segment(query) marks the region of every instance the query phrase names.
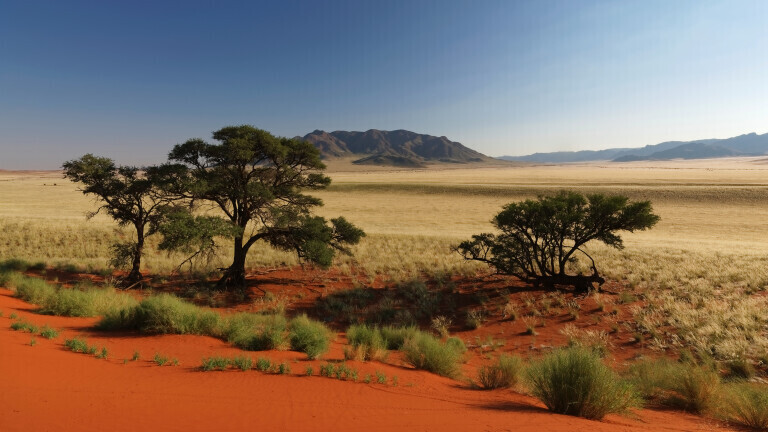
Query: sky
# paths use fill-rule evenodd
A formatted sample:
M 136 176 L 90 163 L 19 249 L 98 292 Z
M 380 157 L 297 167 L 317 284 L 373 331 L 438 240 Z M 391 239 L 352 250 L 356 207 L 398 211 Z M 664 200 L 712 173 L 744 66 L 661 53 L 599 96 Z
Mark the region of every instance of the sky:
M 456 0 L 328 1 L 71 1 L 0 0 L 0 169 L 57 169 L 63 162 L 90 153 L 110 157 L 123 166 L 162 163 L 173 146 L 194 137 L 210 140 L 212 131 L 228 125 L 249 124 L 290 138 L 317 130 L 403 129 L 446 137 L 491 156 L 642 146 L 666 141 L 729 137 L 751 132 L 768 133 L 768 1 L 605 0 L 460 1 Z

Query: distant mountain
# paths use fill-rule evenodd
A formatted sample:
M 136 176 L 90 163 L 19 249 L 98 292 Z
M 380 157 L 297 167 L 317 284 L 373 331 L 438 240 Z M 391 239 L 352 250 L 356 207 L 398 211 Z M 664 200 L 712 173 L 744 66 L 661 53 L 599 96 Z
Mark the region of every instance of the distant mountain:
M 318 148 L 324 158 L 352 156 L 361 156 L 354 163 L 363 164 L 388 165 L 406 167 L 422 167 L 428 162 L 466 163 L 494 160 L 457 142 L 452 141 L 444 136 L 438 137 L 404 130 L 386 131 L 372 129 L 364 132 L 339 131 L 329 132 L 318 130 L 298 138 L 312 143 Z
M 515 161 L 554 163 L 579 162 L 601 160 L 610 160 L 619 162 L 646 160 L 693 159 L 738 156 L 755 156 L 768 154 L 768 133 L 761 135 L 752 133 L 725 139 L 708 139 L 685 142 L 677 141 L 665 142 L 640 148 L 615 148 L 597 151 L 537 153 L 531 155 L 518 157 L 504 156 L 499 159 Z

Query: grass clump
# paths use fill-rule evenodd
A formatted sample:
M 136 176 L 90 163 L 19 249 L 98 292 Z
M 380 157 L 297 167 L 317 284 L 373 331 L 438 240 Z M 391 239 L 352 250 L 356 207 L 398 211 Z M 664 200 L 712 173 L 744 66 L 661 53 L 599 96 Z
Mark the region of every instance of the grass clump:
M 225 370 L 232 363 L 229 359 L 222 357 L 210 357 L 208 358 L 203 358 L 201 368 L 204 371 L 221 370 Z
M 532 394 L 543 402 L 548 409 L 556 413 L 594 419 L 601 419 L 608 413 L 627 413 L 631 407 L 640 406 L 640 401 L 631 385 L 620 379 L 617 375 L 601 362 L 600 358 L 592 351 L 577 347 L 572 347 L 553 352 L 534 363 L 527 369 L 527 378 Z
M 155 353 L 153 360 L 158 366 L 164 366 L 164 365 L 169 363 L 170 359 L 166 356 L 159 353 Z
M 55 338 L 58 337 L 59 333 L 56 329 L 52 328 L 47 325 L 45 325 L 41 330 L 39 334 L 43 337 L 50 340 Z
M 272 363 L 268 358 L 264 358 L 262 357 L 257 359 L 256 364 L 256 369 L 262 372 L 269 372 L 272 368 Z
M 238 313 L 227 318 L 224 323 L 222 332 L 225 339 L 234 345 L 244 350 L 257 351 L 287 348 L 287 340 L 286 335 L 287 325 L 287 321 L 285 317 L 281 315 L 269 314 L 268 315 L 248 313 Z
M 759 430 L 768 430 L 768 386 L 748 383 L 740 383 L 730 385 L 725 392 L 726 398 L 720 414 L 723 418 L 730 422 Z
M 348 341 L 351 346 L 350 350 L 345 350 L 345 357 L 348 359 L 356 359 L 361 361 L 372 360 L 385 360 L 388 354 L 387 348 L 387 344 L 379 328 L 363 325 L 353 325 L 348 328 L 346 333 Z
M 478 372 L 478 379 L 482 388 L 486 389 L 509 388 L 513 387 L 518 383 L 523 367 L 523 362 L 518 356 L 512 356 L 502 355 L 495 364 L 481 367 Z
M 108 354 L 108 350 L 106 347 L 102 347 L 100 351 L 96 354 L 96 357 L 100 359 L 107 359 L 109 352 Z
M 35 325 L 28 322 L 21 320 L 19 320 L 12 323 L 10 328 L 15 331 L 23 331 L 31 333 L 37 333 L 39 328 Z
M 172 295 L 163 293 L 145 298 L 137 306 L 113 310 L 107 313 L 97 326 L 101 330 L 133 329 L 148 333 L 173 334 L 194 334 L 214 336 L 219 335 L 222 319 L 217 313 L 186 302 Z
M 251 370 L 253 366 L 253 360 L 249 357 L 239 356 L 231 359 L 231 364 L 236 367 L 243 371 Z
M 109 312 L 133 306 L 137 303 L 131 296 L 119 293 L 111 286 L 101 288 L 90 285 L 85 285 L 72 288 L 64 288 L 52 286 L 45 281 L 37 278 L 25 276 L 19 273 L 11 273 L 8 277 L 7 283 L 15 292 L 17 297 L 23 300 L 40 306 L 40 312 L 60 316 L 88 317 L 102 315 Z
M 719 375 L 713 368 L 688 362 L 677 362 L 667 359 L 641 361 L 632 365 L 627 372 L 628 378 L 638 390 L 640 395 L 652 405 L 675 408 L 698 413 L 711 412 L 718 404 L 719 397 L 722 388 Z
M 405 341 L 416 336 L 420 332 L 418 328 L 414 326 L 397 327 L 391 326 L 386 326 L 380 329 L 383 338 L 386 342 L 387 349 L 394 350 L 398 350 L 402 348 L 405 343 Z
M 330 331 L 325 325 L 320 322 L 311 320 L 306 315 L 302 315 L 295 318 L 290 321 L 290 339 L 291 349 L 306 353 L 309 359 L 314 359 L 328 351 L 330 343 L 331 335 Z
M 85 339 L 76 337 L 71 339 L 65 339 L 64 346 L 74 352 L 80 353 L 95 354 L 96 352 L 96 346 L 90 346 Z
M 406 361 L 416 368 L 426 370 L 442 376 L 450 377 L 454 377 L 458 376 L 460 369 L 460 363 L 465 347 L 462 351 L 463 343 L 460 345 L 455 342 L 447 343 L 443 343 L 433 336 L 427 333 L 420 332 L 406 340 L 402 348 Z

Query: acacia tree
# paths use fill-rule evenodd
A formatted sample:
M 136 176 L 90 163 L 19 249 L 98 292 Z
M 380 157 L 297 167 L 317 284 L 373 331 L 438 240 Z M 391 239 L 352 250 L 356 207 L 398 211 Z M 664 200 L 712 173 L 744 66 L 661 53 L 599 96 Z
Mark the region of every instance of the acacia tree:
M 466 259 L 484 262 L 495 268 L 498 273 L 514 276 L 528 283 L 550 286 L 559 285 L 573 286 L 577 291 L 586 291 L 594 282 L 601 286 L 605 281 L 599 274 L 593 259 L 583 248 L 590 241 L 598 241 L 618 249 L 623 249 L 623 241 L 616 231 L 634 231 L 648 229 L 655 225 L 660 218 L 653 213 L 650 201 L 629 203 L 627 196 L 585 195 L 564 191 L 556 195 L 506 205 L 492 221 L 501 234 L 485 233 L 473 236 L 471 240 L 463 242 L 455 249 Z M 579 255 L 590 259 L 592 275 L 567 274 L 568 264 L 576 261 Z
M 111 264 L 116 267 L 131 267 L 130 273 L 124 278 L 125 285 L 133 285 L 140 281 L 142 277 L 140 270 L 141 260 L 146 238 L 156 232 L 157 224 L 161 217 L 161 210 L 173 200 L 164 191 L 164 186 L 177 168 L 167 165 L 149 167 L 141 169 L 133 166 L 116 166 L 112 159 L 87 154 L 79 159 L 68 161 L 63 164 L 64 177 L 83 185 L 80 189 L 86 195 L 95 195 L 101 203 L 97 210 L 87 214 L 89 219 L 103 210 L 121 226 L 132 225 L 136 232 L 136 241 L 117 242 L 112 245 L 112 257 Z
M 304 194 L 303 190 L 320 190 L 330 185 L 330 178 L 322 174 L 325 165 L 321 162 L 319 152 L 311 143 L 274 136 L 268 132 L 248 125 L 225 127 L 213 133 L 213 138 L 220 143 L 211 144 L 199 139 L 191 139 L 174 147 L 169 156 L 170 160 L 183 164 L 187 170 L 187 177 L 179 183 L 185 185 L 178 193 L 194 201 L 207 201 L 223 212 L 227 220 L 239 230 L 234 236 L 232 264 L 224 272 L 219 285 L 245 287 L 245 261 L 250 248 L 260 240 L 264 240 L 276 248 L 295 251 L 299 257 L 325 267 L 329 266 L 336 251 L 350 253 L 346 245 L 357 244 L 364 233 L 342 217 L 330 220 L 330 226 L 325 219 L 311 214 L 312 208 L 322 205 L 321 199 Z M 182 245 L 186 241 L 178 235 L 175 244 Z M 196 236 L 190 235 L 187 239 L 192 240 Z

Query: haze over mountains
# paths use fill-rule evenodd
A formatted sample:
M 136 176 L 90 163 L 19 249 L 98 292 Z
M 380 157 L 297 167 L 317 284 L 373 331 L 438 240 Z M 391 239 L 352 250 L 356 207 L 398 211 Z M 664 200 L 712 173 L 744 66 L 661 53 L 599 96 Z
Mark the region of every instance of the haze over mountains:
M 467 147 L 458 142 L 452 141 L 444 136 L 439 137 L 403 130 L 385 131 L 373 129 L 363 132 L 341 131 L 327 132 L 320 130 L 316 130 L 302 137 L 295 137 L 312 143 L 318 148 L 324 158 L 360 156 L 353 162 L 357 164 L 388 165 L 406 167 L 423 167 L 427 162 L 466 163 L 492 161 L 493 159 Z
M 768 154 L 768 133 L 761 135 L 751 133 L 725 139 L 707 139 L 684 142 L 680 141 L 670 141 L 638 148 L 616 148 L 594 151 L 590 150 L 570 152 L 535 153 L 527 156 L 503 156 L 499 159 L 514 161 L 555 163 L 595 161 L 600 160 L 610 160 L 616 162 L 622 162 L 646 160 L 695 159 L 740 156 L 759 156 Z

